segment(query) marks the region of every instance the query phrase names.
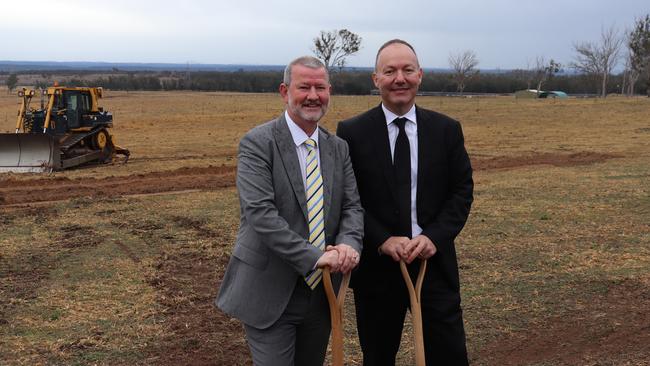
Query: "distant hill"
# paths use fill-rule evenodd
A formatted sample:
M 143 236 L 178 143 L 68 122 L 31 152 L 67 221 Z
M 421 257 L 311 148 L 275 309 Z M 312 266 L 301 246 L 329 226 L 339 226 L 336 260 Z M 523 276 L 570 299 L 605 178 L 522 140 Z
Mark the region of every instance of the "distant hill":
M 84 71 L 99 72 L 106 71 L 110 72 L 115 71 L 213 71 L 227 72 L 248 71 L 284 71 L 284 65 L 256 65 L 234 64 L 211 64 L 189 63 L 125 63 L 103 62 L 67 62 L 45 61 L 6 61 L 0 60 L 0 72 L 26 72 L 49 71 Z M 452 71 L 447 68 L 425 68 L 423 71 L 433 73 L 449 73 Z M 372 71 L 373 67 L 346 67 L 345 71 Z M 480 72 L 491 74 L 494 73 L 504 73 L 511 70 L 493 69 L 485 69 Z
M 145 71 L 220 71 L 225 72 L 248 71 L 283 71 L 285 66 L 279 65 L 256 65 L 202 64 L 188 63 L 184 64 L 176 63 L 122 63 L 100 62 L 66 62 L 44 61 L 6 61 L 0 60 L 0 72 L 54 71 Z

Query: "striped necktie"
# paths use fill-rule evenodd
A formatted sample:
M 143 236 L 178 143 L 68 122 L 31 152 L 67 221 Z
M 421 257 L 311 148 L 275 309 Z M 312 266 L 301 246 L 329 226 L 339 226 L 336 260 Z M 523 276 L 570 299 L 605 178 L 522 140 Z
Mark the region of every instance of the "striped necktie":
M 316 247 L 322 250 L 326 249 L 325 248 L 324 215 L 323 208 L 323 183 L 318 163 L 316 144 L 314 139 L 309 139 L 305 141 L 308 153 L 306 160 L 306 190 L 309 234 L 309 241 Z M 309 288 L 314 289 L 319 284 L 322 278 L 322 269 L 316 269 L 309 274 L 305 279 Z

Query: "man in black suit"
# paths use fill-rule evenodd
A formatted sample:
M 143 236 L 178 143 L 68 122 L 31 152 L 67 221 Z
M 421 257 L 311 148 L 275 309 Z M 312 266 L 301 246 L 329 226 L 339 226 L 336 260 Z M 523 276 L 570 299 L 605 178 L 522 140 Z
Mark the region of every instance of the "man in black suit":
M 451 117 L 415 106 L 415 98 L 423 73 L 413 47 L 405 41 L 396 39 L 385 43 L 378 51 L 373 80 L 381 95 L 381 105 L 339 124 L 337 134 L 348 142 L 362 204 L 364 210 L 365 231 L 361 263 L 353 276 L 351 285 L 354 290 L 358 331 L 365 365 L 394 365 L 400 342 L 406 310 L 409 306 L 408 293 L 400 272 L 399 261 L 405 260 L 413 277 L 419 268 L 419 259 L 428 261 L 421 296 L 426 360 L 428 365 L 468 365 L 460 298 L 459 277 L 454 241 L 466 222 L 473 198 L 472 171 L 460 124 Z

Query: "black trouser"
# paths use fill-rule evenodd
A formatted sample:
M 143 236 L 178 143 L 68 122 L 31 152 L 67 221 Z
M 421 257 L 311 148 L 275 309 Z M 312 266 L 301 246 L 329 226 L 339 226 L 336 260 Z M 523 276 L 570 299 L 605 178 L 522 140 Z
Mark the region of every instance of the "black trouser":
M 363 353 L 363 366 L 394 366 L 400 343 L 406 311 L 411 306 L 406 288 L 400 284 L 385 287 L 379 291 L 367 291 L 360 289 L 354 288 L 356 315 L 359 339 Z M 443 366 L 468 365 L 465 337 L 459 296 L 434 296 L 431 291 L 425 291 L 423 287 L 421 297 L 426 364 Z

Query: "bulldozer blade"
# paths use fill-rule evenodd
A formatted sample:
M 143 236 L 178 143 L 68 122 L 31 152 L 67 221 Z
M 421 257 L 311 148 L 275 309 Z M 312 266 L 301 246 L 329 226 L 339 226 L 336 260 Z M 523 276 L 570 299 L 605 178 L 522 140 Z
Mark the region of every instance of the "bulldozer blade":
M 15 134 L 0 134 L 0 172 L 48 172 L 61 169 L 60 154 L 57 140 L 46 134 L 22 133 Z

